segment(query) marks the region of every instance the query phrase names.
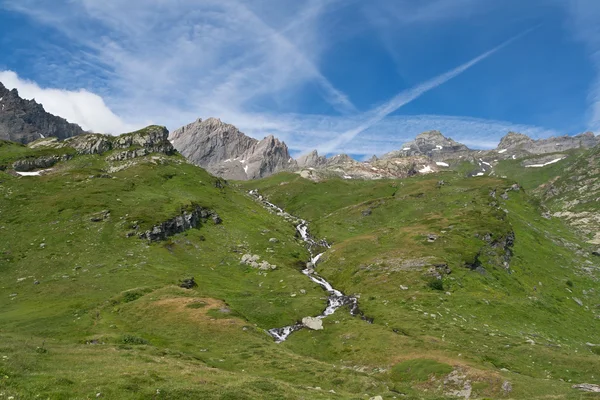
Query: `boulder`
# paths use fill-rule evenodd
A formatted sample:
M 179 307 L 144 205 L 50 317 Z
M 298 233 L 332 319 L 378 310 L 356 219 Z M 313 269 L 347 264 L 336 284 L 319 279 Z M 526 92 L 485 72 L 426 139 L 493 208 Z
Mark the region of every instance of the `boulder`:
M 594 384 L 585 383 L 581 384 L 577 384 L 572 386 L 573 389 L 577 389 L 585 392 L 589 392 L 600 393 L 600 385 Z
M 323 328 L 323 324 L 321 319 L 314 317 L 306 317 L 302 319 L 302 324 L 308 328 L 312 330 L 322 330 Z

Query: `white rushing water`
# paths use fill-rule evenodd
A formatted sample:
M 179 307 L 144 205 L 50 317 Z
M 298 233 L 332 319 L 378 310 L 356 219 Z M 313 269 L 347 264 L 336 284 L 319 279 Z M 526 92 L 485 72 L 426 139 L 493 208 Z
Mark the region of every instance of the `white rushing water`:
M 356 297 L 344 295 L 342 292 L 336 289 L 327 281 L 316 273 L 314 269 L 325 252 L 315 253 L 317 251 L 330 248 L 330 246 L 325 240 L 318 241 L 311 236 L 309 230 L 307 221 L 301 219 L 300 222 L 295 228 L 308 248 L 311 258 L 307 266 L 302 272 L 305 275 L 312 281 L 322 287 L 329 294 L 326 308 L 322 313 L 314 318 L 322 319 L 330 315 L 334 314 L 336 310 L 344 306 L 349 306 L 351 315 L 361 314 L 358 307 L 358 300 Z M 274 337 L 277 343 L 283 342 L 295 331 L 305 328 L 305 326 L 300 322 L 293 325 L 268 330 L 269 334 Z M 294 218 L 279 207 L 267 201 L 254 190 L 249 193 L 269 208 L 275 210 L 279 214 Z M 370 319 L 362 317 L 368 321 Z

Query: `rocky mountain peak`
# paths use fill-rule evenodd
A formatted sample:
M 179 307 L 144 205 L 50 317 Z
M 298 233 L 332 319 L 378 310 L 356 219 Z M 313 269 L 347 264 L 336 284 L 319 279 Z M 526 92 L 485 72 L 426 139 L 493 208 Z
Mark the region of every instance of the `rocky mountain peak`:
M 509 149 L 522 144 L 534 142 L 528 135 L 510 131 L 501 140 L 498 146 L 499 149 Z
M 384 155 L 383 159 L 397 158 L 411 156 L 427 156 L 435 160 L 440 161 L 451 158 L 458 158 L 462 155 L 466 155 L 470 150 L 464 145 L 444 136 L 442 133 L 436 130 L 422 132 L 412 141 L 404 144 L 400 150 L 394 151 Z
M 326 156 L 320 156 L 317 150 L 313 150 L 312 152 L 305 154 L 297 158 L 297 163 L 300 168 L 318 168 L 326 165 L 327 161 Z
M 48 113 L 44 109 L 42 105 L 33 100 L 22 99 L 16 89 L 9 90 L 0 82 L 0 139 L 8 140 L 25 144 L 41 138 L 53 136 L 59 139 L 63 139 L 84 133 L 83 129 L 77 125 L 70 123 L 66 120 Z
M 280 171 L 296 168 L 296 163 L 290 156 L 286 145 L 271 134 L 260 141 L 247 136 L 241 132 L 233 125 L 225 123 L 216 118 L 209 118 L 205 120 L 199 119 L 194 122 L 172 132 L 170 139 L 174 147 L 191 162 L 206 169 L 213 174 L 228 179 L 244 180 L 264 177 Z

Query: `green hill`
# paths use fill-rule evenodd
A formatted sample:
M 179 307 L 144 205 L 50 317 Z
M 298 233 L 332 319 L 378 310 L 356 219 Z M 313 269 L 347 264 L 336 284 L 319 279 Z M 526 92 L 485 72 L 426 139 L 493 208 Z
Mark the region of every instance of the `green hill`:
M 0 177 L 0 388 L 3 398 L 234 399 L 273 399 L 458 398 L 583 398 L 571 385 L 598 382 L 600 369 L 599 332 L 598 262 L 577 232 L 558 218 L 545 219 L 538 199 L 508 180 L 494 177 L 467 178 L 455 171 L 400 180 L 361 181 L 334 179 L 316 183 L 288 173 L 245 183 L 227 183 L 186 162 L 182 157 L 153 147 L 139 156 L 112 157 L 125 149 L 109 146 L 106 151 L 88 155 L 73 147 L 31 149 L 6 142 L 0 146 L 0 160 L 5 160 Z M 327 294 L 300 272 L 310 257 L 292 222 L 268 210 L 246 193 L 253 188 L 286 211 L 309 221 L 312 234 L 332 244 L 315 269 L 343 293 L 359 296 L 360 307 L 372 324 L 341 309 L 323 320 L 324 330 L 300 330 L 278 345 L 266 331 L 322 313 Z M 42 176 L 19 176 L 10 166 L 23 157 L 41 157 L 33 151 L 69 153 Z M 151 243 L 139 235 L 201 209 L 211 213 L 195 227 Z M 249 253 L 277 267 L 265 271 L 239 262 Z M 197 286 L 187 290 L 178 285 L 193 277 Z M 129 153 L 142 145 L 125 143 Z

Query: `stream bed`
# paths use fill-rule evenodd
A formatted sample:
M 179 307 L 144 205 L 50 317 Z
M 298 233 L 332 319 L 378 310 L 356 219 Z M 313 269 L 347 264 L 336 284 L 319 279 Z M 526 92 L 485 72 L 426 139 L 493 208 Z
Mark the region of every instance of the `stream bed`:
M 306 245 L 311 257 L 302 273 L 312 281 L 320 286 L 328 295 L 327 303 L 326 307 L 322 313 L 315 317 L 307 317 L 302 320 L 320 320 L 335 313 L 337 309 L 345 306 L 349 306 L 350 314 L 354 316 L 359 315 L 364 320 L 372 324 L 372 319 L 364 316 L 358 306 L 358 298 L 354 296 L 349 296 L 336 289 L 326 280 L 317 273 L 315 269 L 320 259 L 331 246 L 324 240 L 317 240 L 310 234 L 307 221 L 293 216 L 274 204 L 270 203 L 261 195 L 255 189 L 248 193 L 266 207 L 276 212 L 287 220 L 291 220 L 300 221 L 296 225 L 296 230 Z M 268 333 L 279 343 L 284 341 L 294 332 L 309 327 L 304 322 L 298 322 L 295 324 L 279 328 L 268 329 Z

